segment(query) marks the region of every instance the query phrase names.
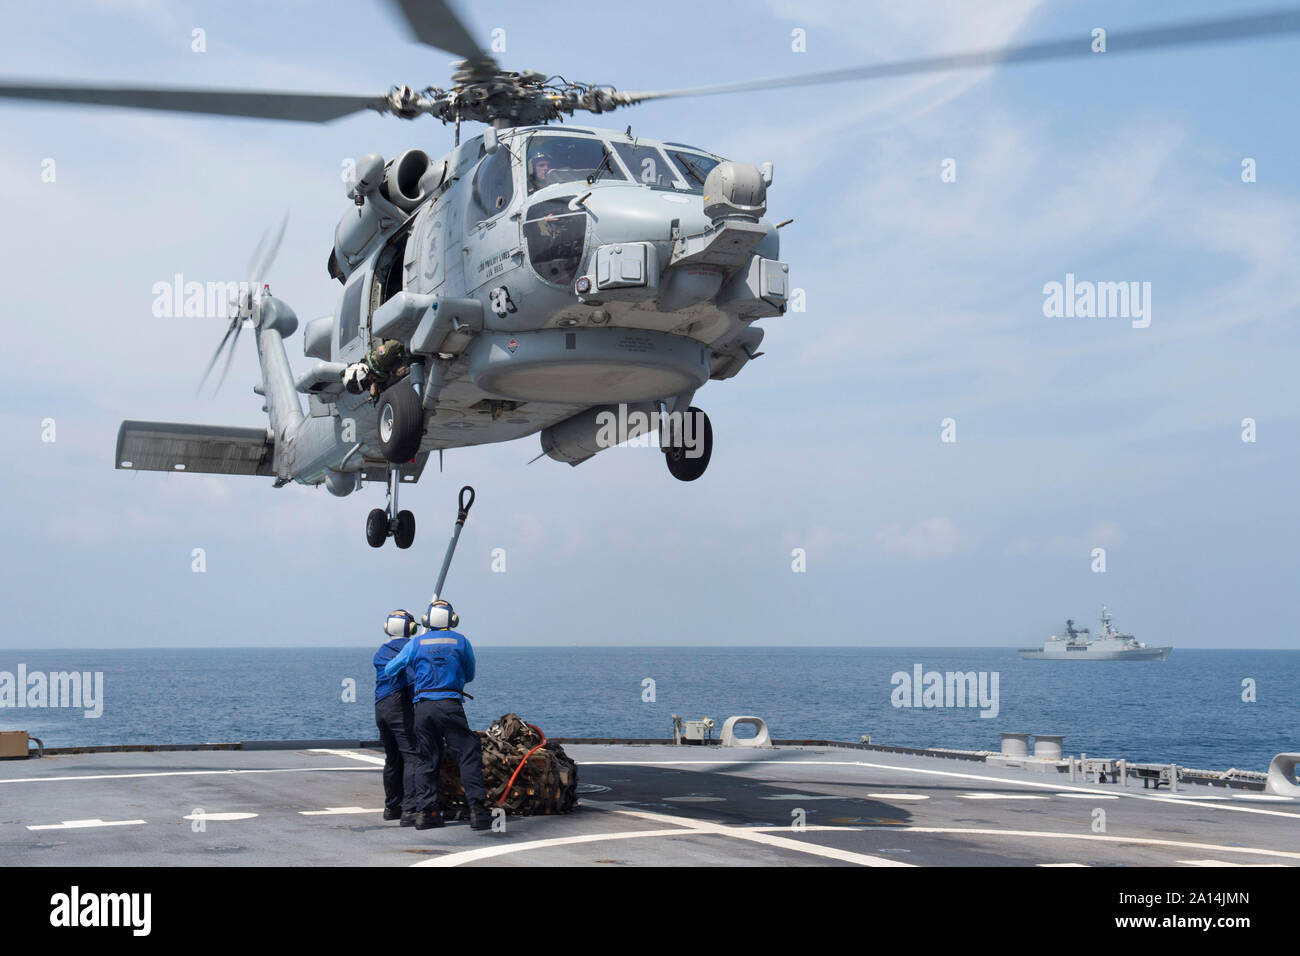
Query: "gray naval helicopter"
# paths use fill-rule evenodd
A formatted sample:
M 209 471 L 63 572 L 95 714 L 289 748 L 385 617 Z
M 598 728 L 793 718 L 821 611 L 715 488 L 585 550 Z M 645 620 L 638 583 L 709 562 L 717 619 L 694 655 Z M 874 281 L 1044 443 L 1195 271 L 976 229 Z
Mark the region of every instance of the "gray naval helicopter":
M 415 517 L 398 506 L 399 485 L 418 481 L 433 451 L 512 440 L 540 432 L 542 454 L 575 467 L 608 446 L 658 428 L 668 471 L 683 482 L 700 478 L 712 457 L 712 430 L 706 415 L 691 404 L 705 382 L 730 379 L 761 354 L 759 320 L 784 315 L 790 293 L 788 267 L 779 257 L 778 227 L 765 219 L 773 167 L 731 161 L 702 148 L 605 129 L 551 123 L 580 111 L 601 114 L 649 100 L 719 94 L 1090 56 L 1275 35 L 1300 31 L 1300 12 L 1288 10 L 1111 33 L 1098 48 L 1096 32 L 1055 41 L 780 78 L 677 90 L 632 92 L 499 68 L 443 0 L 396 0 L 395 4 L 417 41 L 463 57 L 448 89 L 396 87 L 383 96 L 159 88 L 63 86 L 0 82 L 2 97 L 320 123 L 369 109 L 408 120 L 427 115 L 455 125 L 455 147 L 438 160 L 415 148 L 387 161 L 372 153 L 359 162 L 327 261 L 328 275 L 343 285 L 335 312 L 304 324 L 302 352 L 316 363 L 295 376 L 283 343 L 300 324 L 292 309 L 259 283 L 279 244 L 278 237 L 255 254 L 251 281 L 232 303 L 231 321 L 207 371 L 247 324 L 255 333 L 267 429 L 127 421 L 119 428 L 116 468 L 273 476 L 276 488 L 295 480 L 346 497 L 367 481 L 387 483 L 387 505 L 367 516 L 367 543 L 408 548 L 415 538 Z M 486 123 L 485 132 L 461 142 L 464 122 Z

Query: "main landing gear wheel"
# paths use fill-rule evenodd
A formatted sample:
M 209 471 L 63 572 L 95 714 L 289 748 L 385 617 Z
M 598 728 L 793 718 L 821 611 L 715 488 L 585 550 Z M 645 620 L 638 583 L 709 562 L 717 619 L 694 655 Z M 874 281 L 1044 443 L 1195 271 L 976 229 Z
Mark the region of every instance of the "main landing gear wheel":
M 378 548 L 383 545 L 388 535 L 388 517 L 384 509 L 376 508 L 369 512 L 366 523 L 366 538 L 369 545 L 373 548 Z
M 408 510 L 403 510 L 397 513 L 395 521 L 395 527 L 393 531 L 394 542 L 399 549 L 408 549 L 414 541 L 416 527 L 414 515 Z
M 713 438 L 711 424 L 706 413 L 692 405 L 686 412 L 692 418 L 693 441 L 697 443 L 695 448 L 687 448 L 681 435 L 672 436 L 664 448 L 665 459 L 669 472 L 679 481 L 694 481 L 703 475 L 709 463 L 711 457 Z M 698 457 L 689 457 L 693 452 Z
M 410 462 L 416 455 L 423 435 L 424 415 L 422 401 L 408 379 L 404 378 L 384 391 L 379 398 L 377 423 L 379 442 L 383 453 L 388 461 L 403 464 Z
M 388 537 L 392 536 L 398 549 L 409 549 L 413 543 L 416 531 L 416 523 L 413 513 L 408 510 L 398 510 L 398 492 L 401 480 L 401 469 L 395 466 L 389 468 L 387 501 L 385 508 L 375 508 L 369 512 L 366 523 L 366 542 L 373 548 L 382 547 Z

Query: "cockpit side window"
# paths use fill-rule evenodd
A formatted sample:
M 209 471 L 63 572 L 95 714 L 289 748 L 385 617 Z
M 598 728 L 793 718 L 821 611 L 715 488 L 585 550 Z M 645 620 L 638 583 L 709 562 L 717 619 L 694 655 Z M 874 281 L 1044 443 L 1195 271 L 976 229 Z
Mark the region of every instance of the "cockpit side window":
M 620 158 L 631 173 L 634 180 L 654 188 L 677 189 L 687 187 L 679 186 L 672 164 L 667 161 L 657 148 L 647 145 L 636 145 L 616 142 L 613 145 Z
M 483 219 L 489 219 L 508 207 L 513 197 L 513 173 L 511 165 L 511 154 L 507 149 L 499 148 L 496 152 L 486 157 L 480 164 L 474 178 L 472 194 L 475 203 Z
M 547 281 L 559 285 L 567 285 L 573 282 L 581 264 L 588 219 L 585 210 L 572 210 L 569 205 L 577 196 L 564 196 L 556 199 L 540 200 L 528 209 L 523 229 L 530 261 L 537 274 Z
M 668 147 L 666 151 L 686 183 L 689 191 L 693 193 L 702 193 L 705 179 L 710 171 L 719 164 L 720 160 L 703 154 L 675 148 Z
M 549 185 L 588 180 L 625 179 L 603 142 L 595 137 L 537 135 L 530 137 L 527 150 L 527 177 L 529 194 Z

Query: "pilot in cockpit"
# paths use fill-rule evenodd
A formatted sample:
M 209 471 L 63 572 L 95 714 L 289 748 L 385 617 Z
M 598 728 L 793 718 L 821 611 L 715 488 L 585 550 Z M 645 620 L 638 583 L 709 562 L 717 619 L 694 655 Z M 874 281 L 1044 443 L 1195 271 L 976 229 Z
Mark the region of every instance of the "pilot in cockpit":
M 552 168 L 552 162 L 550 156 L 544 152 L 538 152 L 529 160 L 529 181 L 528 185 L 530 194 L 535 191 L 549 184 L 548 175 Z

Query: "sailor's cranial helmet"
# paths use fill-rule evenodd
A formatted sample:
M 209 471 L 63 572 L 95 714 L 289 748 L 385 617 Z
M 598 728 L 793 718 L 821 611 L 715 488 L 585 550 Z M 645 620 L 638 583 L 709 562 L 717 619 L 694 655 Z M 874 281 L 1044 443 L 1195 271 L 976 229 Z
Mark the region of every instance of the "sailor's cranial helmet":
M 444 599 L 436 598 L 430 603 L 423 617 L 424 626 L 431 629 L 447 629 L 457 627 L 461 620 L 450 603 Z

